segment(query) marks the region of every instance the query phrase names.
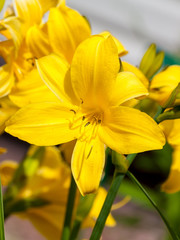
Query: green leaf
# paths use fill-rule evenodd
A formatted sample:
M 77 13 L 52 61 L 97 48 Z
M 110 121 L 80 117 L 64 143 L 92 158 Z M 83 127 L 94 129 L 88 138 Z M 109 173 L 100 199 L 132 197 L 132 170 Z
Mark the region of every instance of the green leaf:
M 4 227 L 4 216 L 3 203 L 3 199 L 1 185 L 1 178 L 0 181 L 0 240 L 5 240 Z
M 156 203 L 154 202 L 147 192 L 143 187 L 141 184 L 135 177 L 132 173 L 128 171 L 127 174 L 128 178 L 133 181 L 144 194 L 153 206 L 157 211 L 161 217 L 165 224 L 173 240 L 180 240 L 180 239 L 175 232 L 173 228 L 172 228 L 167 220 L 160 210 Z
M 5 0 L 0 0 L 0 12 L 2 10 L 5 2 Z

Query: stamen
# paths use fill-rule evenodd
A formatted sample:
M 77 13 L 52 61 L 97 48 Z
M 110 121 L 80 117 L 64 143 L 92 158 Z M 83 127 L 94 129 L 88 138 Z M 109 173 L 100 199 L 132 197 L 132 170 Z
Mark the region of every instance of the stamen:
M 87 122 L 84 127 L 87 127 L 90 123 L 91 122 Z
M 72 111 L 75 115 L 76 113 L 76 111 L 74 109 L 70 109 L 70 111 Z
M 74 115 L 71 120 L 69 125 L 70 129 L 75 129 L 79 128 L 79 136 L 77 137 L 80 141 L 84 141 L 88 142 L 95 138 L 97 136 L 98 128 L 102 121 L 101 119 L 102 117 L 102 113 L 96 112 L 95 113 L 91 110 L 84 112 L 80 106 L 77 111 L 73 109 L 70 109 L 70 111 L 74 113 Z M 81 118 L 81 122 L 80 120 Z M 83 104 L 83 101 L 82 102 Z

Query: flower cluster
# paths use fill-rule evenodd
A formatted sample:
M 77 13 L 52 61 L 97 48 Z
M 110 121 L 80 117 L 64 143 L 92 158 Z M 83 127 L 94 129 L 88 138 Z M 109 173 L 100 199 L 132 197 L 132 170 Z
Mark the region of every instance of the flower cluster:
M 80 192 L 76 196 L 73 214 L 73 218 L 77 220 L 76 211 L 81 212 L 78 205 L 79 199 L 88 194 L 95 193 L 90 209 L 81 223 L 82 226 L 93 226 L 92 222 L 97 218 L 106 195 L 105 190 L 99 187 L 105 166 L 105 154 L 107 147 L 121 155 L 135 154 L 146 151 L 162 149 L 166 140 L 174 148 L 173 161 L 169 177 L 162 185 L 163 190 L 169 192 L 175 192 L 180 190 L 180 163 L 179 159 L 180 147 L 180 129 L 179 125 L 180 111 L 180 91 L 179 87 L 180 77 L 180 66 L 176 65 L 162 69 L 164 54 L 156 51 L 156 47 L 153 43 L 147 50 L 138 68 L 123 60 L 123 56 L 128 53 L 122 43 L 109 32 L 103 32 L 92 36 L 90 25 L 86 18 L 76 11 L 66 6 L 65 0 L 14 0 L 12 5 L 7 8 L 0 23 L 0 33 L 5 37 L 0 43 L 0 54 L 5 63 L 0 68 L 0 133 L 6 132 L 37 147 L 30 147 L 30 162 L 28 156 L 18 168 L 17 163 L 7 162 L 1 163 L 0 172 L 3 185 L 8 185 L 5 195 L 5 204 L 7 201 L 7 214 L 15 213 L 21 217 L 30 219 L 37 228 L 49 239 L 59 239 L 63 226 L 71 177 L 71 172 Z M 20 202 L 24 202 L 29 198 L 30 204 L 28 208 L 16 213 L 15 206 Z M 106 223 L 111 226 L 116 223 L 110 214 Z M 43 146 L 43 156 L 33 157 L 41 147 L 36 146 Z M 19 180 L 25 174 L 24 184 L 20 184 Z M 162 109 L 158 117 L 156 113 L 159 108 Z M 60 150 L 54 146 L 60 144 Z M 36 203 L 42 207 L 35 207 Z M 102 200 L 102 205 L 98 203 Z M 118 164 L 122 164 L 121 160 Z

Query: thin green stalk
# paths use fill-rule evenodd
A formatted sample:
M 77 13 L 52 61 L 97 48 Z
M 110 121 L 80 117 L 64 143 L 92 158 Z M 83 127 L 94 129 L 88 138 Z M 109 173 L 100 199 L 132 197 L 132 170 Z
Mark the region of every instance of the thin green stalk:
M 125 176 L 125 173 L 119 173 L 115 170 L 114 176 L 109 190 L 102 208 L 100 213 L 96 222 L 90 238 L 90 240 L 99 240 L 100 238 L 105 225 L 106 220 L 110 212 L 111 208 L 116 196 L 119 189 L 120 185 L 123 180 Z M 136 153 L 134 154 L 129 154 L 127 157 L 128 162 L 129 160 L 129 165 L 132 163 L 137 154 Z
M 77 187 L 73 177 L 71 174 L 71 184 L 69 192 L 67 205 L 66 208 L 66 213 L 65 217 L 63 230 L 62 233 L 61 240 L 68 240 L 70 239 L 71 227 L 71 222 L 73 210 L 75 200 L 76 192 Z
M 91 235 L 90 240 L 99 240 L 100 238 L 105 225 L 106 220 L 109 214 L 113 203 L 119 189 L 119 187 L 125 175 L 126 174 L 118 173 L 115 171 L 113 180 L 107 195 L 103 206 L 97 220 Z
M 4 227 L 4 216 L 3 203 L 3 199 L 1 185 L 1 178 L 0 181 L 0 240 L 5 240 Z
M 167 228 L 168 229 L 171 236 L 173 240 L 178 240 L 180 239 L 170 225 L 160 210 L 156 204 L 151 198 L 147 192 L 143 187 L 141 184 L 135 177 L 131 172 L 127 171 L 127 175 L 130 179 L 131 180 L 134 182 L 145 195 L 149 201 L 150 201 L 153 206 L 157 211 L 161 217 L 165 224 Z
M 75 220 L 71 233 L 70 238 L 70 240 L 76 240 L 77 237 L 81 227 L 82 221 L 78 220 Z

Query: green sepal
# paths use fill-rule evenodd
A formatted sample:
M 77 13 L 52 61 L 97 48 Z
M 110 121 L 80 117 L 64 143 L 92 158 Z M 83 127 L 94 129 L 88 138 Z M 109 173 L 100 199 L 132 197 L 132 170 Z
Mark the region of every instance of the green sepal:
M 146 78 L 151 78 L 161 67 L 163 63 L 165 54 L 164 53 L 163 51 L 159 51 L 161 52 L 157 53 L 157 55 L 156 55 L 152 65 L 151 66 L 151 67 L 148 71 L 146 75 L 148 77 Z
M 146 75 L 152 65 L 156 55 L 156 45 L 153 43 L 152 43 L 147 50 L 144 55 L 140 63 L 139 69 Z
M 147 50 L 144 55 L 140 63 L 139 69 L 145 74 L 145 76 L 149 79 L 160 69 L 163 63 L 164 59 L 164 53 L 165 52 L 161 51 L 157 53 L 156 45 L 153 43 L 152 43 Z

